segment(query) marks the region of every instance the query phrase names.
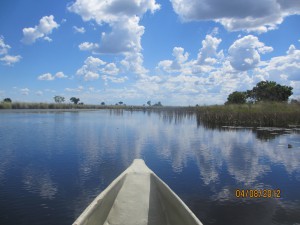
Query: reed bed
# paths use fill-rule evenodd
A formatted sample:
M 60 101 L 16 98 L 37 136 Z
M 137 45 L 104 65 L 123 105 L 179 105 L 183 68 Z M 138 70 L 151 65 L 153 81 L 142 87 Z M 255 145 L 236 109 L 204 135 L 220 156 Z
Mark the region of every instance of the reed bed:
M 197 111 L 197 123 L 200 124 L 211 127 L 220 126 L 234 126 L 269 127 L 286 127 L 290 125 L 300 125 L 300 108 L 299 104 L 293 104 L 273 102 L 263 102 L 255 104 L 231 105 L 217 106 L 199 107 Z
M 98 105 L 86 104 L 88 105 L 82 104 L 60 103 L 41 103 L 31 102 L 33 103 L 27 102 L 15 102 L 11 103 L 7 102 L 1 102 L 0 105 L 0 109 L 124 109 L 127 107 L 124 105 Z
M 82 108 L 86 108 L 90 106 L 81 105 L 67 104 L 48 103 L 36 103 L 20 102 L 16 102 L 10 103 L 6 102 L 2 102 L 1 104 L 0 102 L 0 109 L 65 109 Z
M 33 103 L 27 102 L 0 102 L 0 109 L 114 109 L 127 110 L 131 110 L 140 111 L 138 110 L 147 111 L 159 112 L 166 111 L 172 112 L 175 111 L 189 111 L 193 110 L 193 107 L 179 107 L 165 106 L 167 107 L 161 106 L 147 106 L 125 105 L 103 105 L 87 104 L 83 104 L 59 103 L 41 103 L 31 102 Z

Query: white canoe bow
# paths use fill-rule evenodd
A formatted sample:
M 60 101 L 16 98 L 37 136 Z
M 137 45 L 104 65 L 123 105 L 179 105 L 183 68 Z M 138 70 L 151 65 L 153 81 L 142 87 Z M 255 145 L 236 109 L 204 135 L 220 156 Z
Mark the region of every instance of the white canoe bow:
M 72 225 L 203 225 L 189 208 L 185 204 L 153 171 L 148 168 L 142 159 L 135 159 L 133 163 L 118 177 L 98 196 L 93 201 L 76 220 Z

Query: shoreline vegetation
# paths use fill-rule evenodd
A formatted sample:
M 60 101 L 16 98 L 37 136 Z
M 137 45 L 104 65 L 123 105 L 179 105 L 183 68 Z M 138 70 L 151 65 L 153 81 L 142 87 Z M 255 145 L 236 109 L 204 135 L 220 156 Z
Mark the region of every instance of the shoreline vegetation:
M 224 105 L 200 106 L 163 106 L 160 101 L 152 105 L 150 100 L 142 106 L 135 106 L 127 105 L 120 101 L 114 105 L 106 105 L 104 101 L 97 105 L 87 105 L 80 101 L 80 98 L 74 97 L 70 97 L 70 103 L 65 103 L 65 97 L 61 96 L 54 96 L 54 103 L 36 103 L 14 102 L 9 98 L 5 98 L 0 104 L 0 109 L 22 109 L 34 111 L 68 111 L 91 110 L 99 110 L 104 109 L 115 110 L 116 113 L 121 113 L 125 110 L 134 111 L 154 112 L 163 113 L 164 118 L 179 120 L 185 116 L 195 115 L 197 120 L 197 125 L 203 125 L 210 128 L 227 126 L 246 127 L 296 127 L 300 126 L 300 100 L 292 99 L 289 103 L 288 100 L 292 93 L 293 87 L 278 84 L 273 81 L 260 81 L 250 90 L 244 92 L 234 91 L 228 97 Z
M 7 110 L 17 111 L 21 110 L 40 111 L 70 111 L 93 110 L 100 110 L 104 109 L 117 110 L 155 112 L 164 113 L 164 115 L 171 115 L 177 118 L 187 115 L 196 115 L 198 125 L 201 124 L 208 127 L 235 126 L 240 126 L 245 127 L 249 126 L 254 127 L 279 127 L 300 126 L 300 106 L 299 102 L 294 103 L 280 102 L 261 102 L 253 104 L 245 103 L 247 104 L 233 104 L 204 106 L 154 106 L 134 106 L 122 104 L 123 105 L 92 105 L 64 103 L 39 103 L 17 102 L 4 102 L 0 102 L 0 111 L 4 112 Z

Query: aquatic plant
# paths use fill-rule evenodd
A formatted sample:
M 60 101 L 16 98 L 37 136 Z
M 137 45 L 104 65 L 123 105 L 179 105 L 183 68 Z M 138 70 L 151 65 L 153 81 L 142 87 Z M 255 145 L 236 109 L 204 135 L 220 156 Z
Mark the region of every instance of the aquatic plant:
M 257 127 L 262 126 L 270 126 L 285 127 L 292 124 L 300 124 L 300 108 L 298 105 L 285 103 L 271 102 L 259 102 L 261 103 L 253 104 L 232 105 L 218 106 L 198 107 L 196 112 L 198 124 L 203 124 L 209 126 L 222 126 L 226 125 L 235 126 L 253 126 Z

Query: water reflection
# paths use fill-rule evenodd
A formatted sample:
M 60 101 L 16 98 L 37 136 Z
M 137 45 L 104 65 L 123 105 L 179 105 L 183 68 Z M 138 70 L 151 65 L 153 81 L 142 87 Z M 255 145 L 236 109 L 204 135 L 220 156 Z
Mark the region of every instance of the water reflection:
M 0 129 L 0 191 L 9 188 L 16 193 L 29 193 L 41 199 L 33 208 L 44 203 L 44 199 L 53 203 L 58 211 L 52 211 L 54 217 L 57 212 L 69 211 L 64 217 L 66 223 L 71 223 L 94 197 L 98 194 L 136 158 L 141 158 L 180 195 L 203 221 L 210 224 L 251 224 L 272 224 L 273 220 L 288 224 L 300 219 L 295 213 L 300 207 L 300 196 L 296 188 L 300 182 L 300 135 L 296 129 L 258 129 L 235 127 L 226 127 L 213 129 L 205 127 L 198 123 L 195 116 L 191 112 L 177 111 L 160 111 L 156 112 L 144 111 L 107 110 L 107 111 L 48 113 L 39 114 L 33 113 L 0 115 Z M 284 194 L 283 199 L 237 199 L 234 195 L 236 188 L 261 189 L 282 189 Z M 254 221 L 249 213 L 254 211 L 259 208 L 261 216 Z M 3 206 L 14 197 L 0 195 Z M 244 217 L 233 219 L 238 212 Z M 10 205 L 11 212 L 19 206 Z M 288 148 L 288 143 L 294 147 Z M 291 216 L 295 219 L 288 220 Z
M 30 165 L 24 169 L 23 181 L 24 187 L 26 190 L 32 193 L 40 195 L 41 198 L 50 199 L 48 200 L 54 199 L 55 196 L 57 192 L 57 185 L 53 182 L 50 174 L 49 171 L 44 171 L 44 169 L 34 168 L 34 167 Z

